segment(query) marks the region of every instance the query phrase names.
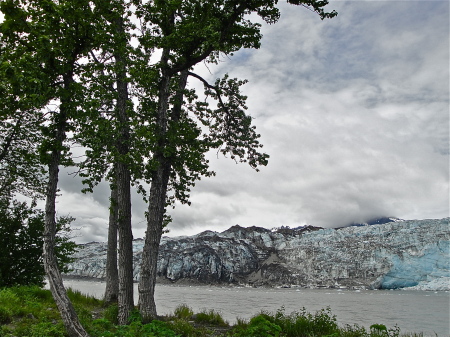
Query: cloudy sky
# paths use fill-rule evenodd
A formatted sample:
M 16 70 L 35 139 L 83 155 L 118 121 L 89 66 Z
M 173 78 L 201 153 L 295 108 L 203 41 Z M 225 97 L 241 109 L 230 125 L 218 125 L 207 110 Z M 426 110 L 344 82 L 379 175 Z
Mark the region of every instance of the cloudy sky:
M 242 50 L 213 68 L 198 67 L 196 71 L 212 82 L 226 72 L 231 76 L 250 80 L 243 90 L 248 97 L 248 107 L 270 160 L 268 166 L 256 172 L 248 166 L 211 153 L 209 162 L 218 175 L 200 181 L 191 193 L 192 206 L 179 205 L 170 212 L 174 220 L 169 227 L 171 236 L 194 234 L 206 230 L 222 231 L 233 225 L 267 227 L 310 225 L 334 227 L 382 216 L 393 216 L 405 219 L 441 218 L 449 216 L 449 1 L 331 1 L 328 8 L 340 12 L 336 18 L 322 21 L 313 12 L 280 1 L 281 19 L 275 26 L 264 25 L 262 47 L 258 50 Z M 68 175 L 66 169 L 61 176 L 61 196 L 58 202 L 59 214 L 70 214 L 78 219 L 74 225 L 79 228 L 77 242 L 106 241 L 109 191 L 106 185 L 99 186 L 93 195 L 81 195 L 79 180 Z M 133 200 L 134 238 L 144 237 L 146 206 L 136 194 Z M 191 86 L 200 85 L 193 80 Z

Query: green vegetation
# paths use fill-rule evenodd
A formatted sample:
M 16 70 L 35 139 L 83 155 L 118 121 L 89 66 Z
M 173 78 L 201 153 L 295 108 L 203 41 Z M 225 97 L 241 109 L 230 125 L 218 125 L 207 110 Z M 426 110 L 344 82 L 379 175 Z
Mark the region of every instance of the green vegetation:
M 42 255 L 44 236 L 44 212 L 36 208 L 36 204 L 28 205 L 24 202 L 19 202 L 15 200 L 0 197 L 0 287 L 9 287 L 19 285 L 43 285 L 44 278 L 45 274 Z M 71 255 L 76 251 L 76 244 L 70 240 L 70 223 L 74 220 L 71 216 L 57 218 L 56 227 L 57 231 L 55 251 L 59 263 L 59 267 L 62 272 L 68 272 L 67 264 L 72 261 Z
M 238 319 L 236 325 L 229 325 L 218 312 L 211 310 L 205 310 L 196 314 L 186 303 L 177 307 L 172 315 L 161 317 L 145 325 L 139 312 L 135 310 L 131 313 L 128 325 L 118 325 L 117 319 L 118 311 L 117 305 L 106 305 L 103 301 L 84 295 L 78 291 L 69 290 L 68 294 L 83 325 L 91 337 L 220 337 L 340 337 L 421 337 L 423 334 L 400 334 L 399 327 L 389 328 L 381 324 L 373 324 L 369 330 L 357 325 L 340 327 L 329 308 L 321 310 L 315 313 L 309 313 L 304 309 L 287 315 L 283 308 L 274 313 L 264 311 L 248 320 Z M 0 337 L 68 337 L 55 303 L 49 290 L 45 290 L 37 286 L 19 286 L 0 289 Z

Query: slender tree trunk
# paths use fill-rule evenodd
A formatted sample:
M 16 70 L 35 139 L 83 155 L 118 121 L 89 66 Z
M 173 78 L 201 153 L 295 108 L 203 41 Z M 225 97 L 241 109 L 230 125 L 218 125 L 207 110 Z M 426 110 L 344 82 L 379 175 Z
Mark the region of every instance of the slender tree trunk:
M 157 265 L 160 242 L 163 230 L 163 223 L 166 205 L 167 188 L 172 167 L 172 160 L 160 153 L 155 155 L 159 165 L 152 175 L 151 182 L 147 220 L 147 228 L 142 256 L 141 273 L 141 277 L 139 283 L 139 310 L 145 323 L 157 317 L 157 313 L 154 295 L 157 273 Z M 159 106 L 158 110 L 160 137 L 160 148 L 164 147 L 165 139 L 165 135 L 167 131 L 167 115 L 169 106 L 168 102 L 169 98 L 169 86 L 170 78 L 163 73 L 163 77 L 160 85 Z M 177 123 L 180 117 L 183 98 L 183 92 L 186 86 L 187 78 L 187 71 L 183 71 L 180 77 L 179 82 L 176 101 L 172 109 L 171 120 Z
M 61 158 L 61 148 L 65 138 L 66 120 L 66 111 L 70 98 L 66 98 L 61 100 L 60 112 L 57 121 L 56 137 L 49 164 L 48 165 L 48 179 L 45 212 L 44 244 L 43 247 L 43 260 L 50 287 L 53 297 L 60 312 L 66 329 L 69 336 L 74 337 L 82 337 L 89 336 L 80 323 L 72 304 L 68 298 L 58 266 L 57 259 L 55 253 L 56 217 L 56 206 L 55 208 L 58 182 L 59 166 Z M 69 86 L 73 81 L 72 74 L 68 75 L 64 75 L 64 86 L 66 91 L 69 90 Z
M 131 176 L 128 161 L 130 135 L 128 109 L 127 110 L 128 98 L 128 90 L 126 72 L 126 63 L 123 54 L 126 49 L 126 43 L 123 18 L 118 16 L 113 22 L 117 36 L 116 41 L 115 49 L 113 53 L 116 63 L 117 89 L 118 94 L 117 98 L 116 117 L 119 127 L 118 131 L 117 148 L 118 156 L 116 164 L 116 175 L 117 195 L 118 215 L 117 222 L 119 238 L 119 254 L 118 261 L 119 267 L 118 271 L 119 285 L 118 301 L 119 311 L 118 320 L 121 325 L 127 324 L 129 316 L 134 307 L 133 288 L 133 263 L 131 217 L 131 194 L 130 190 L 131 180 Z
M 117 235 L 118 231 L 117 226 L 118 211 L 117 204 L 117 190 L 115 186 L 111 185 L 110 210 L 108 232 L 107 258 L 106 263 L 106 285 L 104 299 L 106 303 L 117 303 L 118 299 L 119 288 L 117 258 Z
M 118 223 L 119 245 L 118 263 L 119 265 L 118 273 L 119 287 L 118 299 L 119 313 L 118 318 L 119 324 L 124 325 L 128 323 L 129 316 L 134 307 L 133 290 L 133 264 L 132 241 L 133 240 L 131 227 L 130 176 L 127 166 L 122 164 L 118 164 L 117 178 L 118 200 Z

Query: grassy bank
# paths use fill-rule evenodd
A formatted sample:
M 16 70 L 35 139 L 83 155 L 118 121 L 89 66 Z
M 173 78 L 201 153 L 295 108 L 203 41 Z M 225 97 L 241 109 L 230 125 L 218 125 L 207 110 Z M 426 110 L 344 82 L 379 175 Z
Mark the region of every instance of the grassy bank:
M 262 312 L 247 321 L 238 319 L 235 325 L 228 324 L 219 313 L 212 311 L 204 311 L 196 314 L 186 305 L 180 305 L 172 315 L 162 317 L 147 324 L 142 324 L 138 311 L 132 314 L 129 326 L 117 326 L 117 305 L 106 306 L 102 301 L 68 289 L 69 296 L 73 303 L 83 325 L 92 337 L 153 337 L 192 337 L 196 336 L 259 337 L 316 337 L 320 336 L 335 337 L 419 337 L 423 334 L 402 334 L 397 327 L 388 328 L 383 325 L 373 324 L 369 330 L 357 325 L 338 326 L 335 317 L 328 308 L 314 313 L 309 313 L 304 310 L 288 314 L 281 309 L 274 313 Z M 62 337 L 67 336 L 55 304 L 49 291 L 36 287 L 14 287 L 0 290 L 0 337 Z

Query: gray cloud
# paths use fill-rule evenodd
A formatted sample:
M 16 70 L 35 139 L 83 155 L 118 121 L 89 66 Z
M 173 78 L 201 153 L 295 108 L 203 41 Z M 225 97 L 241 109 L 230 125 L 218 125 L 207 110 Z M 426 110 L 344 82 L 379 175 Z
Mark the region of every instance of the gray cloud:
M 170 235 L 192 234 L 206 229 L 223 230 L 233 225 L 274 227 L 283 225 L 296 226 L 307 223 L 327 227 L 339 226 L 355 221 L 362 221 L 379 216 L 396 216 L 407 219 L 422 218 L 440 218 L 449 216 L 449 109 L 449 3 L 445 1 L 369 1 L 331 2 L 331 6 L 340 13 L 335 19 L 322 21 L 311 12 L 282 3 L 282 16 L 278 24 L 262 28 L 264 36 L 261 49 L 240 51 L 214 68 L 199 66 L 196 70 L 211 81 L 227 72 L 233 77 L 246 78 L 250 81 L 244 88 L 250 112 L 270 158 L 269 165 L 257 173 L 244 164 L 237 165 L 229 159 L 210 154 L 211 166 L 218 176 L 201 180 L 192 191 L 192 206 L 179 205 L 170 212 L 174 219 Z M 80 241 L 106 238 L 108 187 L 102 184 L 93 196 L 80 195 L 76 182 L 67 177 L 62 179 L 63 194 L 59 204 L 62 214 L 66 209 L 84 225 Z M 136 195 L 133 200 L 134 237 L 143 237 L 145 229 L 144 213 L 147 207 Z M 192 86 L 200 87 L 200 83 L 193 81 Z

